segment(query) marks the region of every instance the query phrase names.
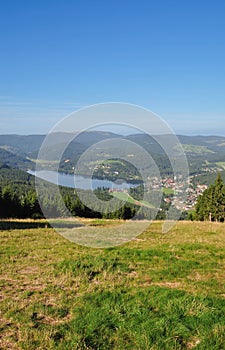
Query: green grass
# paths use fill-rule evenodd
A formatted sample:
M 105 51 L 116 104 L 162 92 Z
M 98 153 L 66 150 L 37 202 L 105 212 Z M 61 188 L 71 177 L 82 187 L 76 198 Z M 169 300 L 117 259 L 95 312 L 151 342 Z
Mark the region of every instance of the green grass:
M 162 223 L 156 221 L 140 236 L 121 246 L 107 249 L 95 249 L 84 247 L 71 243 L 55 232 L 41 221 L 23 221 L 7 221 L 12 224 L 12 229 L 4 226 L 4 222 L 0 223 L 1 246 L 0 251 L 1 271 L 0 294 L 1 302 L 0 325 L 0 349 L 59 349 L 63 350 L 76 349 L 139 349 L 165 350 L 182 349 L 225 349 L 225 249 L 224 244 L 225 224 L 189 222 L 179 222 L 169 234 L 161 234 Z M 120 221 L 94 220 L 81 219 L 82 223 L 89 226 L 115 227 Z
M 187 144 L 182 144 L 182 148 L 184 149 L 185 153 L 203 154 L 206 153 L 216 153 L 214 152 L 206 147 L 207 146 L 202 146 Z
M 162 190 L 165 195 L 168 195 L 176 193 L 174 192 L 176 191 L 171 188 L 169 188 L 163 187 Z
M 126 202 L 150 208 L 154 208 L 154 206 L 150 203 L 146 201 L 142 200 L 137 200 L 135 199 L 127 193 L 125 192 L 112 192 L 111 194 L 115 197 Z
M 134 204 L 136 202 L 128 193 L 124 192 L 112 192 L 111 194 L 115 197 L 119 199 L 120 200 L 128 202 Z

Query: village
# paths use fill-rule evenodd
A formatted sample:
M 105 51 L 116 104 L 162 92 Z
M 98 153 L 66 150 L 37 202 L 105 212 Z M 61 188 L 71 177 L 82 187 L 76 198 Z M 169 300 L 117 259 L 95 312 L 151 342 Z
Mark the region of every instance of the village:
M 163 199 L 167 204 L 171 204 L 179 210 L 186 211 L 193 209 L 196 204 L 198 196 L 202 194 L 206 190 L 208 186 L 207 185 L 198 183 L 194 186 L 193 183 L 194 175 L 188 177 L 186 181 L 181 176 L 175 177 L 169 176 L 165 176 L 161 178 L 156 177 L 148 178 L 148 182 L 146 184 L 146 188 L 155 191 L 163 191 L 164 195 Z M 129 188 L 114 188 L 109 190 L 112 192 L 120 192 L 127 193 L 129 192 Z
M 177 177 L 166 176 L 159 180 L 158 179 L 154 179 L 152 186 L 153 189 L 162 189 L 165 195 L 164 200 L 168 203 L 174 206 L 178 209 L 187 211 L 193 209 L 197 201 L 198 196 L 202 194 L 207 188 L 207 185 L 198 183 L 194 186 L 193 183 L 194 175 L 187 177 L 189 178 L 185 181 L 181 175 Z

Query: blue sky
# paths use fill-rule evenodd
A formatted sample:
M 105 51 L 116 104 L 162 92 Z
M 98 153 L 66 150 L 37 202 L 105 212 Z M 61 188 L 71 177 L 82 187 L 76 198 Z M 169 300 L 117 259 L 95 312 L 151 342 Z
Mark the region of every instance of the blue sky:
M 162 117 L 177 133 L 190 134 L 225 134 L 225 0 L 153 0 L 87 0 L 41 1 L 10 0 L 1 2 L 0 21 L 0 133 L 47 133 L 56 122 L 78 108 L 97 103 L 115 101 L 135 104 L 148 108 Z

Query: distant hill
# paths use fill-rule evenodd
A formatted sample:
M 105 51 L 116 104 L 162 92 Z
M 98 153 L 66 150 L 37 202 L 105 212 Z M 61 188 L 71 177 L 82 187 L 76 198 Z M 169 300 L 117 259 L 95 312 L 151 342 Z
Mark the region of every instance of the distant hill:
M 204 147 L 208 150 L 217 153 L 225 153 L 225 137 L 219 136 L 187 136 L 179 135 L 178 137 L 182 145 L 193 145 L 197 146 Z
M 7 135 L 0 135 L 0 147 L 12 152 L 12 153 L 17 154 L 28 157 L 37 156 L 40 148 L 46 136 L 47 135 L 18 135 L 11 134 Z M 113 133 L 101 131 L 91 131 L 89 132 L 83 132 L 78 135 L 75 140 L 75 144 L 81 144 L 87 147 L 97 142 L 110 138 L 121 137 L 118 135 Z M 72 137 L 75 137 L 75 134 L 58 132 L 51 134 L 48 138 L 48 143 L 50 147 L 55 147 L 59 143 L 63 144 L 67 144 Z
M 10 135 L 0 135 L 0 147 L 8 147 L 8 151 L 9 150 L 16 154 L 28 156 L 30 153 L 39 149 L 45 137 L 45 135 L 16 135 L 12 134 Z
M 0 148 L 0 164 L 8 166 L 14 168 L 25 169 L 34 169 L 35 165 L 35 164 L 26 158 L 13 153 L 4 149 Z
M 225 169 L 225 137 L 219 136 L 192 136 L 178 135 L 177 137 L 182 145 L 187 157 L 191 174 L 202 173 L 200 172 L 221 170 Z M 70 141 L 75 135 L 68 133 L 59 133 L 51 134 L 48 140 L 49 145 L 46 149 L 45 159 L 49 160 L 49 164 L 57 159 L 59 148 L 65 147 L 60 166 L 61 171 L 70 172 L 83 152 L 92 145 L 109 138 L 120 138 L 121 135 L 109 132 L 100 131 L 81 132 L 71 143 Z M 31 160 L 35 160 L 38 156 L 38 152 L 46 135 L 0 135 L 0 163 L 23 169 L 34 168 L 34 164 Z M 138 144 L 150 153 L 157 164 L 161 172 L 168 173 L 172 171 L 169 159 L 160 145 L 161 140 L 168 144 L 171 150 L 176 147 L 173 135 L 159 135 L 155 137 L 144 134 L 132 134 L 134 135 L 123 136 L 123 138 Z
M 17 154 L 22 154 L 28 156 L 33 152 L 38 152 L 38 151 L 46 135 L 16 135 L 12 134 L 10 135 L 0 135 L 0 146 Z M 196 146 L 196 151 L 198 147 L 203 147 L 209 151 L 219 153 L 225 153 L 225 137 L 219 136 L 190 136 L 178 135 L 177 137 L 182 145 L 191 145 Z M 154 153 L 163 153 L 161 146 L 157 143 L 156 139 L 161 140 L 166 140 L 168 144 L 169 144 L 174 135 L 160 135 L 155 137 L 145 134 L 131 134 L 133 135 L 123 136 L 123 138 L 126 138 L 143 146 Z M 101 131 L 89 131 L 80 133 L 73 141 L 86 147 L 109 138 L 119 138 L 121 135 L 109 132 Z M 67 133 L 52 133 L 48 139 L 49 145 L 53 146 L 57 144 L 58 142 L 66 144 L 73 136 L 73 134 Z

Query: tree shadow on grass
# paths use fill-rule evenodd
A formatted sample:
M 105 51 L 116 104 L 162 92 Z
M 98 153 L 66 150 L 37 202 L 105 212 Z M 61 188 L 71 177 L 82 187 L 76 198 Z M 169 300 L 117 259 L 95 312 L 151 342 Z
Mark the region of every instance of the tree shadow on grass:
M 57 221 L 51 220 L 51 224 L 47 222 L 43 221 L 19 221 L 15 220 L 15 221 L 5 219 L 7 220 L 1 220 L 0 223 L 0 230 L 5 230 L 22 229 L 26 229 L 45 228 L 52 228 L 50 227 L 59 228 L 72 228 L 81 227 L 84 225 L 83 224 L 72 222 L 61 221 Z

